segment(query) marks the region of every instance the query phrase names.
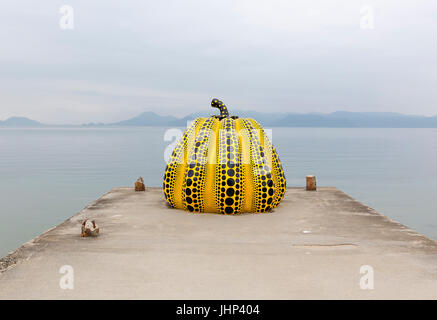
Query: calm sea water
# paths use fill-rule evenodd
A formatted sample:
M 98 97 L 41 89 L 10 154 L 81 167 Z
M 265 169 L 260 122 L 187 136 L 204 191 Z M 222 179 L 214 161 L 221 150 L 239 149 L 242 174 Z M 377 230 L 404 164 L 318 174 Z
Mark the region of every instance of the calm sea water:
M 131 186 L 138 176 L 142 176 L 147 186 L 160 186 L 164 166 L 164 150 L 169 143 L 162 139 L 167 128 L 153 127 L 147 128 L 94 128 L 0 129 L 0 257 L 51 227 L 73 215 L 89 203 L 113 187 L 120 186 Z M 306 174 L 316 174 L 318 186 L 335 186 L 378 211 L 437 240 L 437 129 L 369 129 L 329 128 L 273 128 L 273 140 L 284 166 L 289 186 L 304 186 Z

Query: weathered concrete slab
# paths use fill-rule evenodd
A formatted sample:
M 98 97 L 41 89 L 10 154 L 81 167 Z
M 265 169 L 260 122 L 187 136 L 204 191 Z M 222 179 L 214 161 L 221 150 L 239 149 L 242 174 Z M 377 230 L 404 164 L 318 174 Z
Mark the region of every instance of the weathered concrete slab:
M 0 299 L 30 298 L 105 299 L 109 298 L 176 299 L 296 299 L 319 298 L 360 299 L 437 298 L 437 243 L 379 214 L 334 188 L 321 188 L 315 193 L 296 188 L 288 188 L 284 202 L 272 213 L 226 216 L 214 214 L 193 214 L 168 208 L 159 189 L 149 189 L 145 192 L 135 192 L 130 188 L 116 188 L 69 220 L 15 251 L 2 265 L 9 268 L 0 274 Z M 80 238 L 80 221 L 85 218 L 94 218 L 100 226 L 101 234 L 98 238 Z M 74 290 L 62 290 L 58 284 L 61 277 L 59 270 L 62 265 L 72 265 L 74 272 Z M 359 284 L 363 264 L 374 268 L 374 290 L 362 290 Z

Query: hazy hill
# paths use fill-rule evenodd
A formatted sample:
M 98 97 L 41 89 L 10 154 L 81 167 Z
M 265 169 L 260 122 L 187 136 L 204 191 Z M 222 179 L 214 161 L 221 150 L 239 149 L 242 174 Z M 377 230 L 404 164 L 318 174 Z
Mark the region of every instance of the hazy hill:
M 151 111 L 142 113 L 135 117 L 130 119 L 109 124 L 113 126 L 166 126 L 178 120 L 178 118 L 171 116 L 161 116 Z
M 23 117 L 11 117 L 3 121 L 0 120 L 0 127 L 39 127 L 44 125 L 39 122 Z
M 216 110 L 212 110 L 209 112 L 196 112 L 188 115 L 182 118 L 178 118 L 173 116 L 161 116 L 153 112 L 145 112 L 133 118 L 126 120 L 108 124 L 111 126 L 180 126 L 185 127 L 188 121 L 191 121 L 199 117 L 209 117 L 214 114 L 218 115 L 219 114 Z M 232 113 L 232 115 L 237 115 L 240 117 L 257 119 L 265 126 L 275 126 L 275 123 L 284 118 L 287 114 L 275 113 L 261 113 L 253 111 L 237 111 Z

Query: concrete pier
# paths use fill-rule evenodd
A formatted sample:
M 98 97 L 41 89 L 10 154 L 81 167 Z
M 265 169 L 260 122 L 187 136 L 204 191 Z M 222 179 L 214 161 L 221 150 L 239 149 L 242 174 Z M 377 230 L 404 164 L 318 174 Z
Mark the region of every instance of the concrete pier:
M 228 216 L 213 214 L 194 214 L 167 207 L 160 189 L 149 188 L 144 192 L 135 192 L 133 188 L 115 188 L 70 219 L 21 247 L 0 261 L 0 299 L 257 299 L 437 299 L 437 243 L 398 223 L 394 222 L 336 189 L 329 187 L 310 192 L 300 188 L 288 188 L 282 204 L 271 213 Z M 81 238 L 80 233 L 82 219 L 96 219 L 100 229 L 100 237 Z M 71 266 L 74 278 L 74 289 L 62 289 L 60 268 L 66 265 Z M 370 278 L 373 269 L 373 289 L 362 289 L 359 282 L 362 277 Z

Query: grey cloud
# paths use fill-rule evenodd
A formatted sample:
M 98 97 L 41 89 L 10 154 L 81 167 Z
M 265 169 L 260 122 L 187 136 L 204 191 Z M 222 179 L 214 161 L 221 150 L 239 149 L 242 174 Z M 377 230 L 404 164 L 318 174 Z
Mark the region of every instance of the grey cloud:
M 58 122 L 116 121 L 145 110 L 178 115 L 208 107 L 209 99 L 216 96 L 238 109 L 298 112 L 367 111 L 388 111 L 434 115 L 437 94 L 433 87 L 437 81 L 436 56 L 437 5 L 428 1 L 368 1 L 375 8 L 375 30 L 361 30 L 359 26 L 362 1 L 167 1 L 68 1 L 75 11 L 75 30 L 62 32 L 58 25 L 60 15 L 58 11 L 64 1 L 41 2 L 17 0 L 0 3 L 0 34 L 2 45 L 0 53 L 0 93 L 4 98 L 0 112 L 0 119 L 17 114 Z

